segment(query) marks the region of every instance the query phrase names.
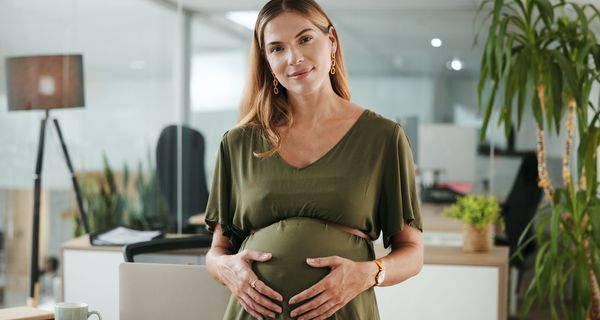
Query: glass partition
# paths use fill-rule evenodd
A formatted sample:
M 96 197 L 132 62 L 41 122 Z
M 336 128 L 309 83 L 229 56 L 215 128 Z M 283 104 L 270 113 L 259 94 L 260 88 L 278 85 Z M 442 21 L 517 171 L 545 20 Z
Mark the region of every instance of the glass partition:
M 75 53 L 83 56 L 85 106 L 81 108 L 50 110 L 49 117 L 59 121 L 74 169 L 78 177 L 91 231 L 98 231 L 121 224 L 141 229 L 165 228 L 170 214 L 158 187 L 156 176 L 156 145 L 162 129 L 180 121 L 174 79 L 176 59 L 175 42 L 178 18 L 176 10 L 153 1 L 135 0 L 130 1 L 96 0 L 82 2 L 67 0 L 38 1 L 0 0 L 0 155 L 0 228 L 2 244 L 0 266 L 0 307 L 24 305 L 29 292 L 29 269 L 31 248 L 34 172 L 39 140 L 40 122 L 45 115 L 42 110 L 8 111 L 5 57 Z M 83 233 L 76 218 L 78 212 L 70 176 L 52 119 L 46 127 L 41 186 L 40 231 L 39 238 L 40 304 L 60 299 L 61 292 L 56 280 L 59 276 L 60 244 Z M 110 185 L 114 177 L 115 186 Z

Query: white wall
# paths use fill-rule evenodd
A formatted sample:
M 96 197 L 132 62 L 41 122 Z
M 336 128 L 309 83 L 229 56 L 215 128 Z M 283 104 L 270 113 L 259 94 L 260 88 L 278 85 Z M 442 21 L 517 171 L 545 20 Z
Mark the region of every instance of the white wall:
M 355 77 L 351 76 L 350 81 L 352 92 L 352 100 L 358 104 L 379 113 L 384 116 L 397 121 L 400 117 L 417 116 L 420 123 L 432 123 L 434 118 L 433 111 L 434 81 L 431 77 Z

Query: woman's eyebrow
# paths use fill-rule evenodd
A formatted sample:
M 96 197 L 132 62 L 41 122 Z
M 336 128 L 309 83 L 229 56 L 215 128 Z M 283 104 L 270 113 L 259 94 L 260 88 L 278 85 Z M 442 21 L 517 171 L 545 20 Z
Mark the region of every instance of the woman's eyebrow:
M 306 28 L 304 29 L 298 33 L 295 37 L 296 38 L 300 37 L 302 34 L 308 31 L 313 31 L 313 29 L 311 28 Z M 273 41 L 269 43 L 268 42 L 267 46 L 275 44 L 279 44 L 282 42 L 278 41 Z

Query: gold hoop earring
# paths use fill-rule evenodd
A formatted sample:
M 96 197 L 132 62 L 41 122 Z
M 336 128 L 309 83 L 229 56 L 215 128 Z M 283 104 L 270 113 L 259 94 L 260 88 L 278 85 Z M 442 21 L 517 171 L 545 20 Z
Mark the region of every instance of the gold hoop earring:
M 278 84 L 279 84 L 277 79 L 274 74 L 275 73 L 272 73 L 273 77 L 273 93 L 276 95 L 278 95 L 279 90 L 278 89 Z
M 336 71 L 335 67 L 336 67 L 335 53 L 333 51 L 331 54 L 331 66 L 330 73 L 331 75 L 335 75 Z

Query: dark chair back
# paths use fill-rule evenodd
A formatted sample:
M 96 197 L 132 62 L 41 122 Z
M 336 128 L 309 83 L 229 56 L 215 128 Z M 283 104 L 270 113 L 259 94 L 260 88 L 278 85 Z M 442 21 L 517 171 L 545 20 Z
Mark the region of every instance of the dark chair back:
M 537 168 L 538 162 L 534 152 L 524 154 L 514 182 L 510 192 L 502 208 L 502 215 L 504 219 L 506 229 L 506 233 L 511 255 L 515 252 L 518 247 L 519 238 L 533 218 L 536 212 L 542 198 L 543 190 L 537 185 L 538 175 Z M 528 246 L 524 248 L 523 253 L 525 255 L 532 253 L 535 248 L 535 242 L 530 242 Z M 513 259 L 510 264 L 518 266 L 523 262 L 518 259 Z M 531 229 L 529 229 L 527 237 L 531 236 Z
M 186 249 L 210 248 L 212 241 L 212 236 L 204 234 L 204 235 L 189 236 L 176 238 L 168 238 L 158 239 L 126 245 L 123 250 L 125 262 L 135 262 L 135 255 L 163 252 Z
M 166 200 L 169 210 L 169 224 L 168 231 L 177 231 L 177 204 L 178 197 L 177 193 L 178 163 L 178 132 L 181 128 L 181 141 L 182 155 L 181 159 L 182 181 L 181 185 L 182 209 L 182 222 L 184 226 L 184 231 L 190 231 L 186 226 L 189 216 L 204 212 L 207 204 L 208 196 L 204 162 L 205 142 L 201 133 L 186 126 L 170 125 L 162 130 L 157 144 L 156 155 L 157 170 L 160 188 Z

